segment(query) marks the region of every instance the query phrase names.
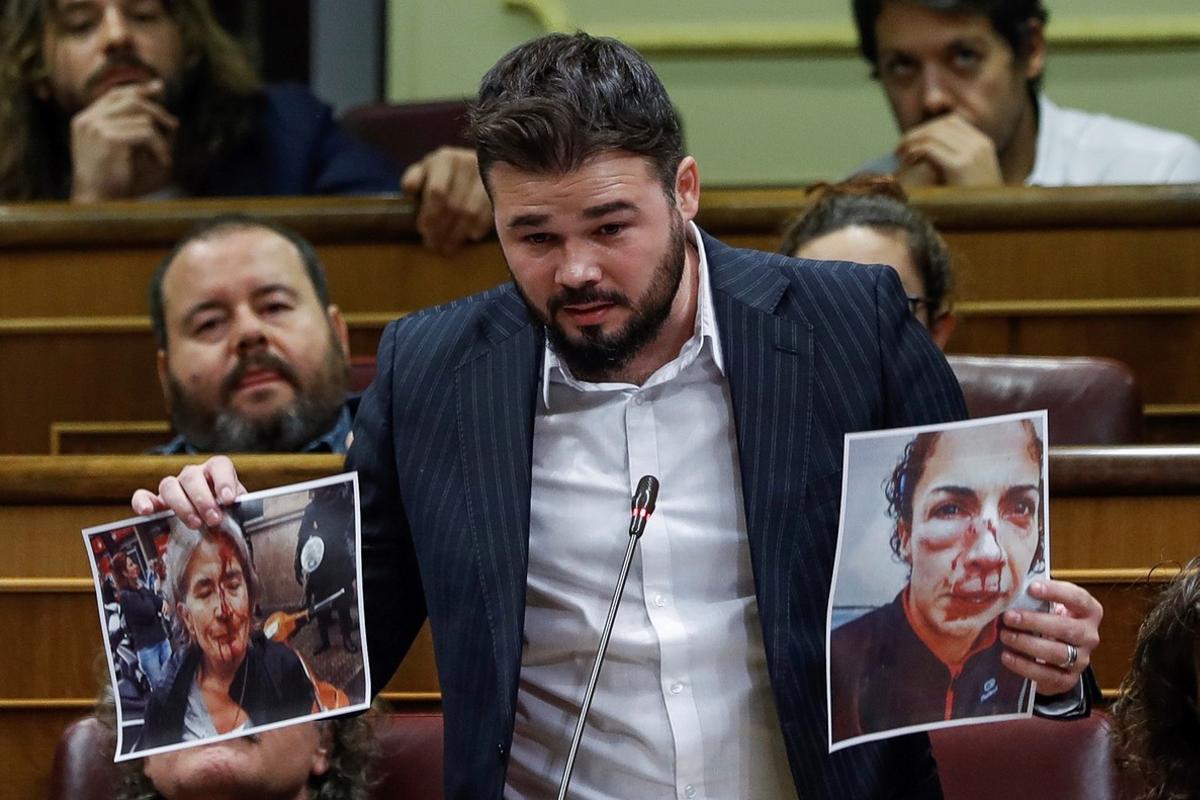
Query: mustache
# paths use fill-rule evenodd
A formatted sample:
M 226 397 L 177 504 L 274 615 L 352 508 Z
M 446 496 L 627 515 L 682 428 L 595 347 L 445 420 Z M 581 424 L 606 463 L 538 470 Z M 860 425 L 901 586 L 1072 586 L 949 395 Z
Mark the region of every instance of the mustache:
M 628 298 L 623 294 L 614 290 L 602 291 L 591 285 L 582 287 L 566 287 L 549 299 L 547 303 L 547 311 L 551 318 L 566 305 L 579 305 L 591 303 L 604 302 L 627 306 L 629 305 Z
M 161 77 L 156 69 L 141 59 L 135 53 L 119 51 L 109 55 L 102 66 L 95 71 L 87 80 L 85 84 L 85 90 L 90 94 L 114 70 L 126 68 L 135 68 L 146 72 L 152 79 Z
M 294 387 L 299 388 L 299 380 L 294 369 L 284 360 L 273 354 L 265 352 L 260 352 L 240 359 L 238 363 L 222 382 L 221 389 L 223 398 L 227 401 L 248 372 L 262 370 L 268 370 L 276 372 Z

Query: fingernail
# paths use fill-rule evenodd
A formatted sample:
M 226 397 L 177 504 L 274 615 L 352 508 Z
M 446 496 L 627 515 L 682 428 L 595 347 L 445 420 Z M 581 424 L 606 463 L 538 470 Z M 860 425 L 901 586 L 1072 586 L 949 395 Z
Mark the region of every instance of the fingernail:
M 205 514 L 209 525 L 218 525 L 221 521 L 222 516 L 219 510 L 211 509 Z
M 223 504 L 228 504 L 233 502 L 235 498 L 233 491 L 228 487 L 224 487 L 221 492 L 221 500 Z
M 1029 588 L 1030 593 L 1036 596 L 1040 596 L 1044 594 L 1046 590 L 1045 584 L 1040 581 L 1034 581 L 1030 583 Z
M 1007 623 L 1015 625 L 1020 623 L 1022 619 L 1022 616 L 1020 612 L 1015 610 L 1009 610 L 1005 615 L 1005 620 Z
M 201 518 L 197 514 L 192 514 L 187 517 L 186 522 L 187 526 L 192 529 L 195 530 L 200 528 L 202 524 Z

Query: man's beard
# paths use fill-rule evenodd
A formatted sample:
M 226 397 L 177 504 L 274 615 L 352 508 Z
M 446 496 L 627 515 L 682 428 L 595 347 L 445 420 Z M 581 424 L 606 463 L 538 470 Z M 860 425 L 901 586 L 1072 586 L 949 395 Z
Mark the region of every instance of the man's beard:
M 633 304 L 626 295 L 614 290 L 603 291 L 591 285 L 580 288 L 566 287 L 549 299 L 546 313 L 534 306 L 514 278 L 514 284 L 524 300 L 529 314 L 534 321 L 545 326 L 551 348 L 575 376 L 586 380 L 601 381 L 614 377 L 657 337 L 669 315 L 681 282 L 686 262 L 685 252 L 686 238 L 683 221 L 673 214 L 667 250 L 656 267 L 650 284 L 645 293 Z M 583 326 L 578 330 L 583 338 L 571 339 L 562 327 L 554 321 L 555 314 L 565 306 L 591 303 L 606 302 L 625 307 L 631 311 L 631 317 L 619 330 L 606 334 L 598 326 Z
M 266 353 L 257 353 L 244 357 L 221 384 L 221 408 L 216 413 L 195 403 L 172 373 L 167 377 L 173 428 L 200 452 L 296 452 L 328 431 L 335 423 L 344 403 L 347 384 L 347 364 L 340 345 L 331 335 L 331 342 L 323 367 L 310 386 L 303 386 L 291 366 L 277 357 Z M 245 417 L 229 407 L 229 399 L 246 370 L 264 368 L 276 371 L 293 386 L 296 396 L 292 404 L 267 417 L 254 419 Z

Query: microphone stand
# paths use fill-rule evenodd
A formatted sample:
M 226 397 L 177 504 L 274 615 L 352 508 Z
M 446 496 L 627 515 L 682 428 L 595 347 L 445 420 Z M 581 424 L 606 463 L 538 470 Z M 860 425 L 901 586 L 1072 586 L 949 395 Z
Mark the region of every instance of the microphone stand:
M 557 800 L 565 800 L 575 760 L 590 708 L 617 612 L 637 545 L 648 519 L 654 508 L 658 489 L 658 481 L 652 476 L 645 476 L 640 480 L 637 491 L 634 496 L 628 543 L 624 558 L 585 692 L 580 713 L 571 742 L 558 793 Z

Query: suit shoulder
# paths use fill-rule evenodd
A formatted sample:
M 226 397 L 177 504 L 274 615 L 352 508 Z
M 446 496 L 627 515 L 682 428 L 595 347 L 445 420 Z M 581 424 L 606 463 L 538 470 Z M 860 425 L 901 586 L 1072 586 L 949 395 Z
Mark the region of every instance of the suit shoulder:
M 738 273 L 760 270 L 772 270 L 797 283 L 836 285 L 843 284 L 866 287 L 873 287 L 882 273 L 895 271 L 884 265 L 869 265 L 845 261 L 820 261 L 812 259 L 797 258 L 783 254 L 729 246 L 711 237 L 705 237 L 705 243 L 710 262 L 719 261 L 722 269 Z
M 480 293 L 410 313 L 390 323 L 383 337 L 390 337 L 398 354 L 425 362 L 456 362 L 459 355 L 474 342 L 484 338 L 494 341 L 531 325 L 523 302 L 511 285 L 502 285 Z
M 432 327 L 453 326 L 488 313 L 497 307 L 511 304 L 514 299 L 521 303 L 511 285 L 504 284 L 475 294 L 412 312 L 396 320 L 393 324 L 405 327 Z

